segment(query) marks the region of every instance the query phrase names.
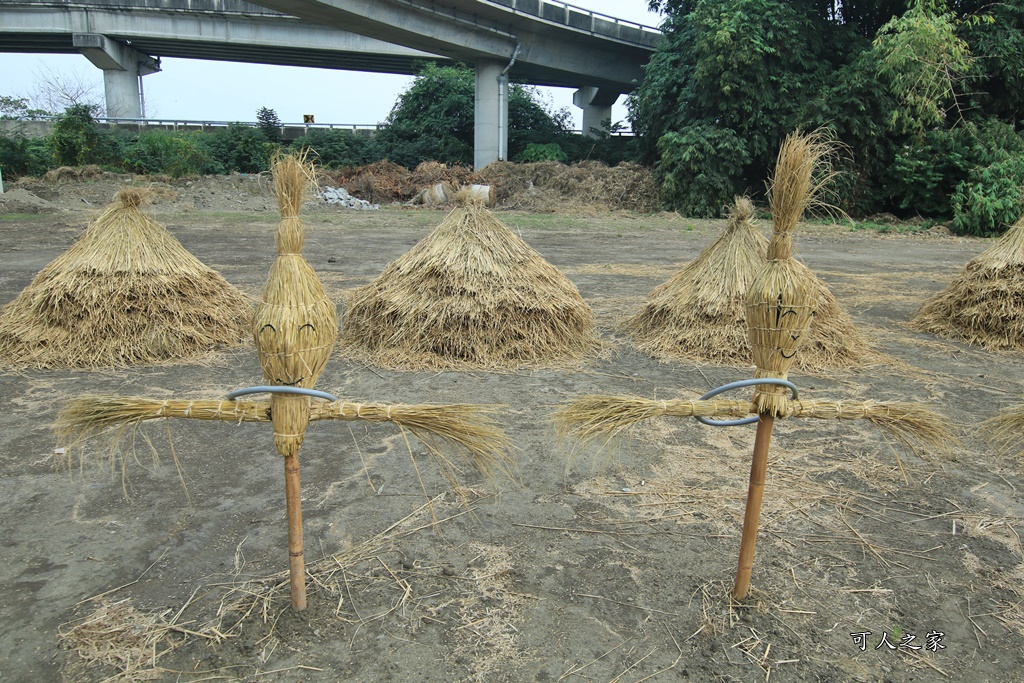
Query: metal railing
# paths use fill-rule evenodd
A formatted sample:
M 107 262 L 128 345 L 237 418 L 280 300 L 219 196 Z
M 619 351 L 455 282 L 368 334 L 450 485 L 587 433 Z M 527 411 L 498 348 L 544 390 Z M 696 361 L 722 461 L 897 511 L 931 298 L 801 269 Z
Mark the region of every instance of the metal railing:
M 662 35 L 658 28 L 630 20 L 623 19 L 558 0 L 490 0 L 491 2 L 528 15 L 559 23 L 595 34 L 605 36 L 610 34 L 607 30 L 596 30 L 599 21 L 614 26 L 616 30 L 612 34 L 625 40 L 629 40 L 629 36 L 622 36 L 621 27 L 640 32 L 641 37 L 645 32 L 652 37 Z M 578 20 L 574 20 L 573 14 L 584 16 L 589 19 L 586 26 L 580 25 Z
M 141 127 L 152 126 L 178 131 L 207 131 L 235 125 L 258 127 L 263 125 L 259 122 L 239 121 L 194 120 L 175 118 L 137 118 L 115 117 L 93 117 L 94 122 L 102 124 L 134 126 Z M 280 131 L 300 129 L 346 130 L 353 132 L 365 131 L 374 132 L 378 130 L 381 124 L 317 123 L 280 123 Z M 19 122 L 33 122 L 52 123 L 59 117 L 55 116 L 32 116 L 0 119 L 0 121 Z M 624 129 L 618 129 L 611 132 L 611 136 L 633 136 L 633 131 Z M 583 129 L 575 129 L 567 131 L 576 134 L 584 134 Z

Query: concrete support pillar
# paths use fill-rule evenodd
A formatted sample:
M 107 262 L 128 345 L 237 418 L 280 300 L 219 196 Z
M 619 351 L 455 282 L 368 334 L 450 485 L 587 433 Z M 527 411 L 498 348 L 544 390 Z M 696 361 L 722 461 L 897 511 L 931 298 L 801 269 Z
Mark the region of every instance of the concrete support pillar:
M 508 120 L 507 113 L 508 88 L 507 80 L 501 78 L 506 63 L 494 60 L 479 60 L 476 64 L 475 92 L 474 169 L 480 169 L 503 157 L 507 148 L 508 131 L 506 125 L 501 125 Z
M 111 117 L 142 118 L 144 109 L 141 92 L 141 77 L 160 70 L 159 60 L 100 34 L 88 33 L 75 33 L 73 37 L 73 45 L 97 67 L 103 70 L 104 80 L 106 115 Z
M 612 106 L 618 98 L 620 93 L 595 87 L 586 86 L 579 89 L 573 95 L 573 104 L 583 109 L 583 134 L 588 137 L 597 137 L 600 131 L 608 132 L 603 122 L 611 119 L 611 112 Z

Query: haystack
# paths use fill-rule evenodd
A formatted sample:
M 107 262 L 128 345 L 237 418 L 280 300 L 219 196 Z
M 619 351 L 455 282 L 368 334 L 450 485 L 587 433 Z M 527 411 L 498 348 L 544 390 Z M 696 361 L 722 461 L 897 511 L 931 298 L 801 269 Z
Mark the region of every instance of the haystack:
M 376 280 L 351 294 L 341 344 L 379 365 L 406 369 L 429 368 L 498 368 L 541 367 L 570 363 L 596 350 L 600 346 L 593 329 L 593 314 L 571 281 L 477 202 L 462 194 L 463 204 L 454 209 L 434 231 L 386 268 Z
M 0 310 L 0 362 L 16 367 L 65 368 L 136 365 L 197 357 L 216 347 L 236 345 L 246 335 L 253 310 L 243 294 L 190 253 L 163 227 L 140 209 L 148 194 L 144 190 L 124 189 L 117 193 L 115 200 L 88 228 L 77 242 L 43 269 L 16 299 Z
M 951 339 L 994 349 L 1024 350 L 1024 215 L 995 243 L 970 261 L 945 289 L 925 301 L 911 323 L 914 328 Z
M 671 278 L 651 291 L 641 312 L 625 324 L 639 349 L 663 360 L 707 361 L 724 364 L 751 364 L 752 357 L 747 335 L 745 300 L 750 283 L 765 266 L 768 241 L 751 223 L 754 207 L 748 198 L 736 198 L 726 231 L 696 258 Z M 810 372 L 849 367 L 861 360 L 867 352 L 867 344 L 825 283 L 811 274 L 815 284 L 818 307 L 809 338 L 797 359 L 797 368 Z M 811 272 L 802 263 L 794 262 L 794 268 Z

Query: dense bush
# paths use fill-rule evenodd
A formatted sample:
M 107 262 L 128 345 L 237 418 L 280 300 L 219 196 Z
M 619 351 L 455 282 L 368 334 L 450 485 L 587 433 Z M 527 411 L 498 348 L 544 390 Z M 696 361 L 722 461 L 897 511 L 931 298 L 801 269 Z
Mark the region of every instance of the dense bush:
M 348 131 L 328 129 L 310 129 L 307 133 L 293 141 L 289 146 L 294 149 L 308 148 L 316 155 L 320 164 L 329 168 L 339 168 L 363 165 L 377 160 L 374 153 L 372 140 Z
M 206 156 L 206 164 L 205 173 L 226 174 L 235 171 L 243 173 L 259 173 L 268 169 L 271 156 L 278 146 L 268 141 L 261 130 L 239 123 L 233 123 L 226 128 L 205 134 L 197 138 L 199 148 Z
M 134 173 L 155 174 L 164 174 L 176 177 L 199 175 L 205 172 L 209 164 L 208 154 L 203 150 L 194 134 L 154 130 L 140 133 L 134 144 L 127 149 L 123 157 L 123 168 Z
M 539 162 L 544 161 L 554 161 L 565 162 L 568 158 L 564 150 L 556 143 L 538 144 L 540 143 L 529 143 L 521 154 L 514 161 L 525 163 Z
M 954 218 L 954 230 L 959 233 L 979 236 L 998 235 L 1015 222 L 1024 212 L 1024 158 L 1014 156 L 988 166 L 972 169 L 967 179 L 959 184 L 952 198 Z
M 751 160 L 743 142 L 733 130 L 707 125 L 693 125 L 676 132 L 667 132 L 658 141 L 659 160 L 656 166 L 656 180 L 659 184 L 663 203 L 689 216 L 700 217 L 720 217 L 724 207 L 730 204 L 734 194 L 741 192 L 742 168 Z
M 731 186 L 754 190 L 763 188 L 782 137 L 795 130 L 829 127 L 846 147 L 838 190 L 842 207 L 855 216 L 887 211 L 898 215 L 953 219 L 958 230 L 979 234 L 997 229 L 1019 205 L 1016 164 L 1009 159 L 1019 150 L 1020 113 L 1024 102 L 1024 0 L 989 3 L 982 0 L 795 0 L 653 0 L 651 4 L 667 12 L 664 44 L 646 65 L 644 81 L 629 99 L 630 116 L 643 160 L 656 166 L 666 202 L 681 211 L 708 213 L 720 197 L 701 198 L 701 192 L 727 193 Z M 713 153 L 725 140 L 699 142 L 691 133 L 709 128 L 733 134 L 735 144 L 725 144 L 726 150 L 746 150 L 746 164 L 725 166 Z
M 26 175 L 38 176 L 44 174 L 52 165 L 52 159 L 46 140 L 41 138 L 29 138 L 17 135 L 0 136 L 0 170 L 4 175 L 5 180 L 9 180 Z
M 48 138 L 49 148 L 54 161 L 59 165 L 78 166 L 99 163 L 98 150 L 100 136 L 89 107 L 85 105 L 73 105 L 57 118 L 52 134 Z

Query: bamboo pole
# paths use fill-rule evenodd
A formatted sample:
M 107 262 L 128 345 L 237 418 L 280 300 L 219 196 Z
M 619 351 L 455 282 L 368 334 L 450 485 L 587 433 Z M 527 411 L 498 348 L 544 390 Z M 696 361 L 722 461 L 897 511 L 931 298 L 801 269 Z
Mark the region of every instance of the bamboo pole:
M 302 611 L 306 609 L 306 592 L 305 579 L 300 476 L 298 451 L 292 455 L 284 457 L 286 497 L 288 524 L 288 538 L 290 582 L 292 606 L 295 611 Z
M 738 566 L 734 586 L 733 595 L 736 600 L 741 600 L 747 596 L 752 571 L 760 517 L 769 450 L 775 418 L 767 414 L 760 414 L 756 434 L 750 475 Z

